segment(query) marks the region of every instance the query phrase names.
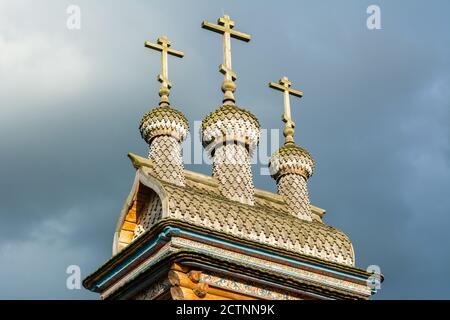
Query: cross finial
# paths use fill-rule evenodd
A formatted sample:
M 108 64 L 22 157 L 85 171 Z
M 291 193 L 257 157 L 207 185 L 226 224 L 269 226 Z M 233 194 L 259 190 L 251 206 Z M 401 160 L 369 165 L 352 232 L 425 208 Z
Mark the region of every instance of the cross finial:
M 169 98 L 170 90 L 172 86 L 170 81 L 168 77 L 168 54 L 181 58 L 185 55 L 183 52 L 171 48 L 171 43 L 167 36 L 162 36 L 157 39 L 157 43 L 145 42 L 145 47 L 156 50 L 161 52 L 161 72 L 158 76 L 158 81 L 161 82 L 161 87 L 159 92 L 160 98 L 159 106 L 170 106 Z
M 295 90 L 291 88 L 292 84 L 286 76 L 283 77 L 276 83 L 273 82 L 269 83 L 269 87 L 283 92 L 284 98 L 284 113 L 282 119 L 286 123 L 284 131 L 285 140 L 285 144 L 294 143 L 294 132 L 295 124 L 292 119 L 291 114 L 290 99 L 290 95 L 296 96 L 300 98 L 304 95 L 302 91 Z
M 228 15 L 224 15 L 218 19 L 218 24 L 225 27 L 226 28 L 234 28 L 234 26 L 235 22 L 231 20 L 230 16 Z
M 218 24 L 214 24 L 206 21 L 202 21 L 202 28 L 218 33 L 223 35 L 223 44 L 224 58 L 223 63 L 219 67 L 220 72 L 224 75 L 224 80 L 222 86 L 222 90 L 224 93 L 223 104 L 234 104 L 235 102 L 234 93 L 236 89 L 235 81 L 237 77 L 236 73 L 232 70 L 231 47 L 231 37 L 247 42 L 251 41 L 251 36 L 247 34 L 234 30 L 235 23 L 228 15 L 224 15 L 218 19 Z

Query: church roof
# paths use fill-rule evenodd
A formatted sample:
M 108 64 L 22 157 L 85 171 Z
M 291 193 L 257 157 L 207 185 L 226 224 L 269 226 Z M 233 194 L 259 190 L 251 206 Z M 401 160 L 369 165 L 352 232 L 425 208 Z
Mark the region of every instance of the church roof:
M 256 190 L 254 206 L 244 204 L 229 200 L 220 195 L 216 180 L 208 176 L 185 170 L 186 186 L 179 186 L 157 179 L 152 173 L 153 164 L 150 160 L 131 154 L 129 156 L 138 170 L 134 186 L 119 220 L 114 251 L 118 252 L 125 244 L 120 242 L 120 234 L 124 227 L 125 218 L 141 184 L 157 193 L 162 203 L 162 218 L 169 218 L 181 221 L 243 240 L 278 249 L 309 256 L 344 265 L 353 266 L 355 262 L 352 244 L 349 238 L 342 232 L 335 228 L 324 224 L 321 220 L 324 211 L 316 207 L 312 207 L 315 218 L 312 222 L 301 220 L 290 214 L 282 197 L 276 194 L 261 190 Z

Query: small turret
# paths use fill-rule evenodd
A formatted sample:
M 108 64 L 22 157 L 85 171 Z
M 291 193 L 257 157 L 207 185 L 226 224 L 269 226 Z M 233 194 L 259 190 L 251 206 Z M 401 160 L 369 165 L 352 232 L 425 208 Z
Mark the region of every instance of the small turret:
M 307 185 L 307 181 L 313 173 L 314 167 L 314 161 L 307 150 L 296 145 L 294 141 L 294 131 L 295 125 L 291 117 L 289 96 L 294 95 L 298 97 L 303 97 L 303 92 L 291 89 L 291 83 L 287 77 L 283 77 L 278 83 L 270 83 L 269 86 L 283 92 L 284 96 L 284 114 L 282 120 L 286 123 L 284 131 L 285 142 L 283 146 L 271 156 L 269 163 L 269 167 L 271 175 L 277 181 L 278 192 L 284 199 L 291 213 L 295 216 L 303 220 L 312 221 L 312 216 Z
M 169 98 L 171 86 L 168 76 L 168 53 L 181 58 L 185 55 L 181 52 L 170 48 L 170 40 L 166 37 L 162 37 L 157 40 L 157 45 L 146 41 L 145 46 L 161 52 L 162 58 L 162 63 L 161 74 L 157 77 L 161 83 L 161 87 L 159 93 L 160 99 L 159 106 L 146 113 L 142 118 L 139 129 L 142 137 L 149 145 L 149 157 L 155 164 L 154 169 L 154 174 L 161 179 L 181 186 L 185 186 L 184 168 L 182 158 L 182 150 L 181 145 L 188 135 L 189 129 L 189 125 L 185 116 L 179 111 L 170 106 Z

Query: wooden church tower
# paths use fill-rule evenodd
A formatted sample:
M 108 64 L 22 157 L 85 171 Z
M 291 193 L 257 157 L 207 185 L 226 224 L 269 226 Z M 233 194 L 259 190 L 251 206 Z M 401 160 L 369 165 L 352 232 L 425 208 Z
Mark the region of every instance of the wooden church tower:
M 222 34 L 224 49 L 224 59 L 219 71 L 224 75 L 222 90 L 224 94 L 223 104 L 203 119 L 200 135 L 203 145 L 213 160 L 212 177 L 183 169 L 181 145 L 189 133 L 189 124 L 184 115 L 169 103 L 171 84 L 168 77 L 168 55 L 183 57 L 183 53 L 172 48 L 169 40 L 163 36 L 155 43 L 145 42 L 146 47 L 160 51 L 162 59 L 160 98 L 159 106 L 146 113 L 140 123 L 141 136 L 149 145 L 149 158 L 128 154 L 137 173 L 132 188 L 119 216 L 113 244 L 113 256 L 83 282 L 85 288 L 100 294 L 102 299 L 250 300 L 347 299 L 368 299 L 374 291 L 367 284 L 371 274 L 355 267 L 355 258 L 351 241 L 342 231 L 327 225 L 322 220 L 325 211 L 310 204 L 307 183 L 314 171 L 314 162 L 309 152 L 294 143 L 294 125 L 290 110 L 290 95 L 301 97 L 303 92 L 292 89 L 287 77 L 268 85 L 284 94 L 285 143 L 270 159 L 269 169 L 278 186 L 278 194 L 256 189 L 253 184 L 250 161 L 259 141 L 260 125 L 255 115 L 237 106 L 234 95 L 236 74 L 232 69 L 231 52 L 231 38 L 249 42 L 251 36 L 235 30 L 233 21 L 226 15 L 218 19 L 218 24 L 203 21 L 202 28 Z

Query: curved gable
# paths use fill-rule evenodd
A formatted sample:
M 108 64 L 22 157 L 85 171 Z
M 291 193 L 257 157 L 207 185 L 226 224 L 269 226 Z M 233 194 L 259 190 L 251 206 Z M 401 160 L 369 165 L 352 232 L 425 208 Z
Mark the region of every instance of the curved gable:
M 141 170 L 137 170 L 136 177 L 132 189 L 122 210 L 115 232 L 113 246 L 113 254 L 116 254 L 149 229 L 154 223 L 162 218 L 167 210 L 167 198 L 166 193 L 159 181 L 150 176 L 141 174 Z

